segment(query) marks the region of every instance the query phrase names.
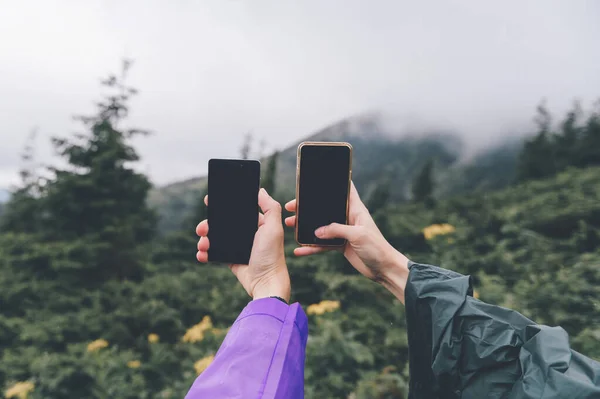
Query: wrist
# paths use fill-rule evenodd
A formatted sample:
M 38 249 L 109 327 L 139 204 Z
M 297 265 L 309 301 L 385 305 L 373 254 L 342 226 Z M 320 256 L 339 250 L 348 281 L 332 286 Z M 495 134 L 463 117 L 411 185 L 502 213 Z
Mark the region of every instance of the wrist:
M 288 303 L 290 302 L 291 290 L 291 283 L 286 269 L 274 275 L 263 279 L 262 279 L 255 284 L 251 294 L 253 300 L 275 296 L 283 299 Z
M 390 245 L 390 248 L 385 258 L 382 270 L 382 277 L 381 284 L 399 300 L 404 304 L 404 294 L 409 274 L 409 269 L 408 267 L 409 259 Z

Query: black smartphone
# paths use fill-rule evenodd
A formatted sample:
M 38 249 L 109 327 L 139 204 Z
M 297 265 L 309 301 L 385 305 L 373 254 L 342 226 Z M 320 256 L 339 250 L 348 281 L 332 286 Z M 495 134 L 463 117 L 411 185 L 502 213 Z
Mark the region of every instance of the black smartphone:
M 207 259 L 211 262 L 217 262 L 237 264 L 248 264 L 255 234 L 258 228 L 258 195 L 260 183 L 260 162 L 255 160 L 217 159 L 210 159 L 208 169 L 208 223 L 209 227 L 208 236 L 210 243 Z
M 296 240 L 300 245 L 313 246 L 342 246 L 347 242 L 343 239 L 318 239 L 314 233 L 317 228 L 333 223 L 347 224 L 348 212 L 348 200 L 351 181 L 352 147 L 349 143 L 341 142 L 305 142 L 298 145 L 296 197 L 297 202 L 296 215 Z

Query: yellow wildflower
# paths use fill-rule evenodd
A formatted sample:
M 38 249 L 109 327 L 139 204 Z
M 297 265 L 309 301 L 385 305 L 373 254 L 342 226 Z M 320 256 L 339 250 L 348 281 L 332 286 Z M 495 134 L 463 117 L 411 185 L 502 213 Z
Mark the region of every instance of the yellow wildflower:
M 5 394 L 5 398 L 9 399 L 10 398 L 27 399 L 29 393 L 34 390 L 34 383 L 27 381 L 25 382 L 18 382 L 6 390 Z
M 106 340 L 102 339 L 98 339 L 88 344 L 87 349 L 88 352 L 95 352 L 101 349 L 108 347 L 109 343 Z
M 136 369 L 140 367 L 141 366 L 141 362 L 138 360 L 132 360 L 127 363 L 127 367 L 131 368 L 132 369 Z
M 391 365 L 384 367 L 381 373 L 382 374 L 388 374 L 396 371 L 396 367 Z
M 195 369 L 197 374 L 201 374 L 210 365 L 214 359 L 214 355 L 210 355 L 201 359 L 196 362 L 195 361 L 194 367 Z
M 222 329 L 218 328 L 212 328 L 211 331 L 214 335 L 224 335 L 225 333 L 226 332 Z
M 202 341 L 204 338 L 204 332 L 213 328 L 212 322 L 210 316 L 204 316 L 201 322 L 195 325 L 188 329 L 183 338 L 182 337 L 183 342 L 190 342 L 190 343 Z
M 307 309 L 307 313 L 310 315 L 321 315 L 327 312 L 331 312 L 340 308 L 340 301 L 336 301 L 324 300 L 319 303 L 310 305 Z
M 479 295 L 478 291 L 474 290 L 473 295 L 473 296 L 475 299 L 479 299 L 480 295 Z
M 148 335 L 148 342 L 151 343 L 158 343 L 160 339 L 159 335 L 154 333 L 152 333 Z
M 439 235 L 443 235 L 450 234 L 455 232 L 455 227 L 451 225 L 446 223 L 447 224 L 436 224 L 428 226 L 423 229 L 423 233 L 426 239 L 430 240 Z

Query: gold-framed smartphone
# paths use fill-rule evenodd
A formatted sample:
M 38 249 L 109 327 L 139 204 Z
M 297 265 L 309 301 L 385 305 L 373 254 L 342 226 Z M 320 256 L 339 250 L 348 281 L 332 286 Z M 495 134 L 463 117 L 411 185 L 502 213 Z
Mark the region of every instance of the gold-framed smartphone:
M 317 228 L 333 223 L 348 224 L 348 206 L 352 175 L 352 159 L 353 149 L 350 143 L 344 142 L 303 142 L 298 146 L 297 155 L 296 186 L 296 216 L 295 237 L 298 244 L 304 246 L 337 247 L 345 245 L 346 240 L 340 238 L 330 239 L 320 239 L 314 234 Z

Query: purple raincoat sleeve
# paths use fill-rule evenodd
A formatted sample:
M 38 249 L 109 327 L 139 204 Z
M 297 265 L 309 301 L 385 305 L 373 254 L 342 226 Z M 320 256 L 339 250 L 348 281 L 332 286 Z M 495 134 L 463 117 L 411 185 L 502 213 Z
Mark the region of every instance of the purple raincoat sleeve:
M 227 399 L 234 398 L 267 399 L 295 399 L 304 398 L 304 373 L 305 351 L 308 334 L 308 319 L 298 303 L 288 305 L 274 298 L 263 298 L 250 302 L 239 315 L 229 331 L 210 366 L 197 378 L 185 399 Z

